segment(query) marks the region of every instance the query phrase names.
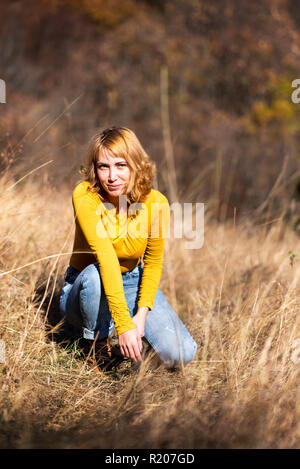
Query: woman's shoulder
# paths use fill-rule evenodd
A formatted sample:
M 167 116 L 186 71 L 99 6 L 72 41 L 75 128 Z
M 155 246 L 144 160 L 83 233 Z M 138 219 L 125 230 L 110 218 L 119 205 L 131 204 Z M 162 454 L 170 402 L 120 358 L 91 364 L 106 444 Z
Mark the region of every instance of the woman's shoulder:
M 146 203 L 165 203 L 169 204 L 167 197 L 161 192 L 158 190 L 152 188 L 150 192 L 147 197 Z
M 88 187 L 90 186 L 90 182 L 88 181 L 82 181 L 76 185 L 73 191 L 73 198 L 76 197 L 81 197 L 86 196 L 94 198 L 97 197 L 97 193 L 95 193 L 88 191 Z
M 79 203 L 81 208 L 88 207 L 96 210 L 97 212 L 102 213 L 103 210 L 105 210 L 103 203 L 97 192 L 92 192 L 87 189 L 91 184 L 87 181 L 83 181 L 76 185 L 73 191 L 72 198 L 73 205 L 78 206 Z

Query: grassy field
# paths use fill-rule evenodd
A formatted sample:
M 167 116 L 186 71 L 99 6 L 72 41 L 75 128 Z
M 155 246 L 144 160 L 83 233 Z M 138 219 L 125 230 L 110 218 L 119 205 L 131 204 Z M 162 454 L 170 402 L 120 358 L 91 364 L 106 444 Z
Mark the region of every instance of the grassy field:
M 168 240 L 160 288 L 191 331 L 199 346 L 196 359 L 183 369 L 171 372 L 147 359 L 138 370 L 127 361 L 111 373 L 97 374 L 89 369 L 80 355 L 76 344 L 70 341 L 70 330 L 60 323 L 58 302 L 73 241 L 74 227 L 70 191 L 55 192 L 42 178 L 39 184 L 32 181 L 29 176 L 15 184 L 6 174 L 0 179 L 1 223 L 0 271 L 6 273 L 0 277 L 0 324 L 1 338 L 5 345 L 5 363 L 0 363 L 0 447 L 5 448 L 291 448 L 300 447 L 300 311 L 299 288 L 300 263 L 296 255 L 300 250 L 299 238 L 281 218 L 267 224 L 257 224 L 250 220 L 215 223 L 208 213 L 205 219 L 205 242 L 200 250 L 185 250 L 183 240 Z

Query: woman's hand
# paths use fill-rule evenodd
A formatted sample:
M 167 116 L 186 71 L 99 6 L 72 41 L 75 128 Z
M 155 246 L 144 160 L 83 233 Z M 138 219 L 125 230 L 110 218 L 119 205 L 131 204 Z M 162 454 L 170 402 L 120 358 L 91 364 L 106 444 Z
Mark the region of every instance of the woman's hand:
M 141 356 L 142 350 L 142 338 L 144 335 L 144 329 L 146 317 L 147 313 L 149 309 L 146 307 L 140 307 L 135 315 L 132 319 L 137 327 L 135 329 L 127 331 L 119 335 L 119 345 L 123 356 L 130 358 L 136 362 L 142 360 Z
M 141 337 L 137 327 L 136 328 L 125 332 L 119 335 L 119 344 L 121 352 L 124 356 L 130 358 L 136 362 L 141 361 L 142 343 Z

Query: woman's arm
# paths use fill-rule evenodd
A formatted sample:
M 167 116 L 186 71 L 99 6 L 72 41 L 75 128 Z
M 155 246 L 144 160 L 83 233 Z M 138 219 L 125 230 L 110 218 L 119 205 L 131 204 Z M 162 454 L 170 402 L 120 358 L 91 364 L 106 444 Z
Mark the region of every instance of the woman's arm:
M 100 274 L 110 311 L 114 320 L 116 329 L 118 335 L 137 328 L 130 315 L 125 297 L 122 278 L 119 261 L 114 248 L 101 220 L 101 212 L 99 209 L 99 202 L 93 195 L 86 191 L 82 190 L 79 184 L 73 192 L 72 200 L 75 214 L 77 221 L 90 248 L 96 254 L 99 265 Z
M 168 201 L 166 197 L 158 191 L 154 191 L 154 195 L 150 204 L 149 217 L 149 228 L 147 244 L 144 256 L 144 266 L 141 285 L 139 293 L 138 308 L 147 307 L 148 311 L 152 309 L 159 284 L 161 279 L 165 241 L 169 233 L 170 215 L 170 209 Z
M 159 197 L 159 201 L 156 199 L 155 203 L 151 205 L 149 215 L 150 217 L 148 226 L 149 228 L 147 245 L 144 257 L 144 266 L 141 285 L 139 293 L 138 310 L 133 318 L 133 322 L 137 325 L 137 330 L 126 332 L 119 337 L 119 343 L 123 354 L 137 361 L 141 359 L 139 351 L 142 351 L 142 342 L 141 340 L 144 335 L 144 330 L 147 313 L 153 306 L 162 271 L 164 244 L 169 231 L 170 213 L 169 205 L 167 200 L 162 194 L 158 193 Z M 132 340 L 131 352 L 123 344 L 123 337 L 124 335 L 124 340 Z

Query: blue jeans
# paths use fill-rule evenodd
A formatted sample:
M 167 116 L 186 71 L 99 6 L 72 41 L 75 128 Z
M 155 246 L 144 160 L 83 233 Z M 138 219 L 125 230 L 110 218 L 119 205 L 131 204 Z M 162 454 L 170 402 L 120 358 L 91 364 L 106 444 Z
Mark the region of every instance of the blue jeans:
M 98 333 L 98 341 L 111 335 L 114 329 L 114 322 L 111 315 L 101 279 L 98 262 L 89 265 L 80 272 L 71 266 L 67 268 L 65 275 L 65 281 L 60 298 L 60 311 L 75 328 L 83 330 L 83 337 L 87 339 L 94 339 Z M 171 307 L 163 293 L 158 288 L 152 311 L 148 312 L 145 323 L 145 337 L 162 361 L 169 366 L 176 366 L 182 363 L 185 364 L 191 361 L 194 357 L 197 349 L 197 345 L 182 322 Z M 138 294 L 143 272 L 141 261 L 133 270 L 122 274 L 124 292 L 131 318 L 137 313 Z

